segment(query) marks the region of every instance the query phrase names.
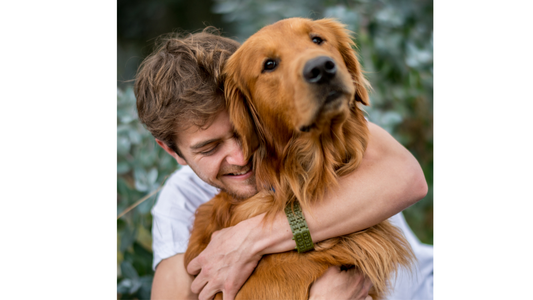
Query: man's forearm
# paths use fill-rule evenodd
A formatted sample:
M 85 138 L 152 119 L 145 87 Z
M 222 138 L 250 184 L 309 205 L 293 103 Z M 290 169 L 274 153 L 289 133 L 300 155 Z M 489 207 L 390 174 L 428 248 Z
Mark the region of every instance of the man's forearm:
M 352 173 L 339 179 L 339 185 L 326 193 L 324 200 L 314 204 L 304 214 L 314 242 L 362 230 L 383 221 L 422 199 L 427 194 L 427 186 L 423 173 L 419 164 L 413 156 L 391 136 L 385 131 L 376 125 L 369 123 L 370 134 L 370 140 L 361 165 Z M 292 234 L 285 215 L 281 213 L 274 218 L 274 223 L 267 234 L 257 231 L 256 246 L 259 254 L 277 253 L 294 249 L 295 243 L 292 239 Z M 258 222 L 264 216 L 260 215 L 253 220 L 249 220 L 251 224 Z
M 339 180 L 340 185 L 326 194 L 325 200 L 313 206 L 310 211 L 304 212 L 313 240 L 320 241 L 325 239 L 358 231 L 377 224 L 400 212 L 423 198 L 427 193 L 427 185 L 420 165 L 411 154 L 384 130 L 370 123 L 371 136 L 370 143 L 360 167 L 354 172 L 344 177 Z

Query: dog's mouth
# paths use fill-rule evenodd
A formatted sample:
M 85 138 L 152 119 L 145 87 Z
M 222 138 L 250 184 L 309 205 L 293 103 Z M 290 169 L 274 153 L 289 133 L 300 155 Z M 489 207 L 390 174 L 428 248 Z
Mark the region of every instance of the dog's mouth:
M 341 89 L 335 89 L 329 91 L 326 95 L 320 106 L 316 111 L 314 115 L 311 120 L 314 120 L 309 124 L 300 126 L 299 130 L 302 132 L 310 132 L 313 128 L 317 128 L 317 121 L 321 118 L 327 117 L 323 114 L 327 114 L 329 112 L 340 111 L 341 106 L 343 102 L 346 98 L 350 96 L 349 93 Z M 329 118 L 333 117 L 333 113 Z
M 324 103 L 323 107 L 341 98 L 344 94 L 343 92 L 337 90 L 333 90 L 328 93 L 324 102 Z

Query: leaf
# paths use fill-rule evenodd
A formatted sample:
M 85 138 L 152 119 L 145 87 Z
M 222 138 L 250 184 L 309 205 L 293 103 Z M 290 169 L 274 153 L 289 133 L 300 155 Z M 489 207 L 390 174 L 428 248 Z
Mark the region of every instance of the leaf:
M 132 257 L 133 259 L 132 264 L 139 275 L 139 276 L 152 274 L 152 263 L 153 257 L 152 253 L 136 242 L 133 246 L 133 253 Z
M 117 191 L 120 197 L 121 196 L 122 196 L 121 199 L 126 199 L 129 197 L 127 197 L 131 189 L 131 188 L 127 182 L 123 177 L 117 177 Z
M 122 232 L 119 232 L 120 240 L 120 246 L 119 251 L 123 252 L 127 250 L 133 243 L 135 241 L 136 235 L 136 230 L 132 228 L 130 227 L 132 226 L 126 226 Z
M 141 142 L 142 138 L 140 133 L 136 130 L 132 128 L 131 127 L 128 131 L 129 138 L 132 144 L 138 144 Z
M 153 276 L 151 275 L 145 275 L 140 278 L 141 286 L 139 290 L 139 298 L 142 299 L 150 299 L 151 289 L 153 281 Z
M 137 272 L 130 262 L 126 260 L 124 260 L 121 264 L 121 272 L 123 276 L 123 277 L 133 279 L 138 279 L 139 277 Z
M 124 174 L 128 172 L 129 172 L 130 168 L 129 164 L 126 162 L 118 162 L 117 165 L 117 174 Z
M 144 192 L 148 191 L 149 187 L 144 183 L 138 180 L 135 181 L 135 186 L 136 190 Z
M 152 185 L 156 183 L 158 172 L 156 168 L 154 166 L 148 173 L 146 179 L 147 177 L 147 183 L 150 185 Z
M 134 169 L 135 188 L 139 191 L 144 192 L 148 191 L 149 187 L 147 183 L 147 174 L 145 170 L 142 168 L 138 167 Z
M 144 214 L 143 215 L 148 213 L 152 207 L 154 203 L 154 200 L 157 195 L 157 192 L 156 195 L 153 196 L 147 199 L 136 208 L 140 214 Z
M 142 285 L 142 282 L 138 279 L 133 279 L 132 282 L 133 283 L 131 288 L 130 288 L 128 292 L 129 294 L 133 294 L 133 293 L 137 292 Z
M 138 234 L 136 240 L 142 247 L 149 250 L 150 251 L 152 251 L 152 237 L 150 231 L 140 224 L 139 223 L 138 230 Z M 136 244 L 134 244 L 135 248 Z
M 129 292 L 131 288 L 133 285 L 133 280 L 128 278 L 126 278 L 124 279 L 118 283 L 117 288 L 117 293 L 122 294 L 129 294 Z
M 117 153 L 123 155 L 125 155 L 129 153 L 131 144 L 128 138 L 124 137 L 117 137 Z

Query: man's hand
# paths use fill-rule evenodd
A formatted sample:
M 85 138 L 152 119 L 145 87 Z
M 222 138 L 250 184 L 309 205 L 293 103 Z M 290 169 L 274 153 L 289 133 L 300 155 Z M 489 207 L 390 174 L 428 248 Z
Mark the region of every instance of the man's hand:
M 371 300 L 372 298 L 368 294 L 372 284 L 368 278 L 364 276 L 355 268 L 345 271 L 341 271 L 340 267 L 335 266 L 331 267 L 311 286 L 309 300 L 336 299 L 340 299 Z
M 194 280 L 191 286 L 191 290 L 198 295 L 199 300 L 212 299 L 217 292 L 223 292 L 223 300 L 233 300 L 239 290 L 254 270 L 262 256 L 258 252 L 255 241 L 251 234 L 254 227 L 250 222 L 256 223 L 257 218 L 253 218 L 242 222 L 234 226 L 223 229 L 214 233 L 208 246 L 200 255 L 191 261 L 187 267 L 187 272 L 192 275 L 200 274 Z

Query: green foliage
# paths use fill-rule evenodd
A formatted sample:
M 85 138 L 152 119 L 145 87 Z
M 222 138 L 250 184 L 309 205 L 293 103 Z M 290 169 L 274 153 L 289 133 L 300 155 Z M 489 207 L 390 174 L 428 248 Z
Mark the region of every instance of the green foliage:
M 140 123 L 138 119 L 132 86 L 117 90 L 117 189 L 118 195 L 117 202 L 118 214 L 158 188 L 168 175 L 177 169 L 177 163 L 156 144 L 153 137 Z M 116 221 L 118 234 L 117 249 L 118 265 L 117 290 L 120 299 L 149 299 L 153 276 L 152 265 L 151 232 L 152 221 L 150 210 L 156 197 L 154 195 Z
M 336 18 L 354 32 L 360 58 L 367 76 L 373 87 L 371 94 L 371 107 L 367 109 L 369 120 L 384 128 L 413 153 L 422 166 L 429 186 L 428 196 L 404 212 L 408 223 L 423 243 L 433 244 L 433 238 L 433 5 L 432 0 L 383 0 L 379 1 L 361 0 L 357 1 L 327 0 L 294 0 L 289 2 L 281 0 L 215 0 L 214 12 L 223 15 L 223 21 L 227 21 L 241 42 L 262 27 L 282 19 L 292 17 L 303 17 L 315 19 L 330 17 Z

